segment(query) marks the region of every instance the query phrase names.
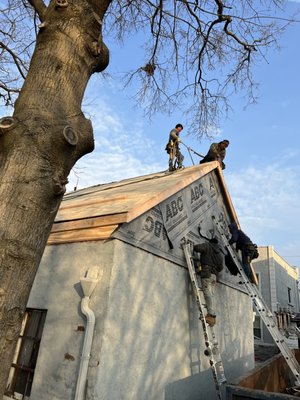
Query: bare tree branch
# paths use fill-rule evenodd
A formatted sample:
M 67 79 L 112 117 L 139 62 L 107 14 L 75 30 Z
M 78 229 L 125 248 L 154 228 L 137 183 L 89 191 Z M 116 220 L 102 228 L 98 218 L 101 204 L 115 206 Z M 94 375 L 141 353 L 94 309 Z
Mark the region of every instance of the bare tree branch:
M 0 48 L 4 49 L 5 50 L 11 55 L 18 70 L 23 79 L 26 77 L 22 70 L 21 65 L 25 68 L 22 62 L 16 54 L 2 42 L 0 42 Z
M 13 101 L 12 96 L 12 94 L 16 94 L 20 93 L 20 89 L 12 88 L 9 87 L 1 82 L 0 83 L 0 89 L 1 89 L 5 92 L 3 93 L 0 91 L 0 98 L 3 98 L 6 106 L 12 105 Z
M 113 0 L 88 0 L 89 3 L 93 8 L 94 11 L 100 18 L 102 22 L 104 16 Z
M 118 40 L 123 41 L 127 34 L 132 35 L 138 31 L 137 38 L 144 37 L 144 56 L 137 66 L 133 64 L 132 70 L 125 75 L 128 81 L 143 85 L 136 90 L 138 103 L 143 101 L 149 115 L 158 109 L 170 112 L 180 103 L 180 109 L 194 110 L 195 116 L 194 120 L 198 131 L 203 133 L 207 132 L 212 123 L 218 123 L 219 115 L 229 109 L 227 98 L 233 90 L 246 91 L 250 102 L 254 102 L 256 85 L 251 73 L 251 66 L 258 57 L 266 59 L 266 49 L 271 46 L 276 47 L 276 39 L 289 23 L 296 21 L 296 14 L 290 18 L 285 12 L 281 0 L 247 0 L 240 2 L 229 0 L 209 0 L 204 1 L 194 0 L 85 0 L 92 7 L 94 18 L 98 24 L 99 35 L 94 37 L 96 53 L 109 55 L 104 42 L 104 36 L 114 34 Z M 15 82 L 17 72 L 23 80 L 26 73 L 26 68 L 33 47 L 30 43 L 36 38 L 37 30 L 31 10 L 35 10 L 41 20 L 46 10 L 46 0 L 14 0 L 11 4 L 12 16 L 6 19 L 3 25 L 0 17 L 1 30 L 7 39 L 1 41 L 12 53 L 7 52 L 6 67 L 0 73 L 0 82 Z M 20 18 L 31 18 L 31 31 L 27 43 L 16 40 Z M 10 56 L 17 67 L 10 72 L 11 77 L 7 76 L 10 66 Z M 26 8 L 27 16 L 20 14 L 20 7 L 24 9 L 26 2 L 32 6 Z M 21 64 L 24 54 L 29 57 Z M 75 3 L 69 2 L 69 8 L 73 7 Z M 28 29 L 28 23 L 23 26 Z
M 27 0 L 34 9 L 38 15 L 41 22 L 45 21 L 44 20 L 45 13 L 47 8 L 43 0 Z

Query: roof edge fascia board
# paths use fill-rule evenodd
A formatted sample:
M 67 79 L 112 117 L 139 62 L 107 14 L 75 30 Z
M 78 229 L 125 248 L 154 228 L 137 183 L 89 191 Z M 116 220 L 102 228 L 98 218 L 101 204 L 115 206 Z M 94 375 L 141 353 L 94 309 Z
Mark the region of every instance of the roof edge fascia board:
M 58 221 L 53 224 L 52 228 L 51 233 L 55 233 L 80 229 L 92 228 L 106 226 L 110 225 L 119 224 L 127 221 L 127 213 L 125 212 L 123 213 L 109 214 L 102 216 L 86 218 L 69 220 Z

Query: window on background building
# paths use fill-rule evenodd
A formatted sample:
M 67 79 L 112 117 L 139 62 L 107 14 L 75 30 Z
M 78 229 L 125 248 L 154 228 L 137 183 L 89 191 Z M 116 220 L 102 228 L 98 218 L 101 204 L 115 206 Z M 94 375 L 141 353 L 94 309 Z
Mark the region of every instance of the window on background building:
M 253 327 L 254 339 L 260 340 L 262 339 L 261 324 L 261 317 L 256 315 L 254 320 Z
M 19 338 L 17 344 L 13 361 L 10 372 L 6 391 L 5 395 L 14 399 L 21 400 L 29 399 L 38 355 L 41 338 L 46 316 L 46 310 L 31 309 L 27 309 L 25 313 Z
M 292 297 L 291 288 L 288 287 L 287 290 L 288 288 L 288 303 L 291 304 L 292 302 L 291 295 Z

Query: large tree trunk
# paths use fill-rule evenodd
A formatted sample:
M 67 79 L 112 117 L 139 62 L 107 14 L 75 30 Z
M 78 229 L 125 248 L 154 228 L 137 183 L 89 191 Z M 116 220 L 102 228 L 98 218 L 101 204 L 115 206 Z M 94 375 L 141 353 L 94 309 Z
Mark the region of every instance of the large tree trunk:
M 87 83 L 92 73 L 103 70 L 108 65 L 108 52 L 100 34 L 102 17 L 110 1 L 98 2 L 98 9 L 92 8 L 92 1 L 78 0 L 67 7 L 59 7 L 53 0 L 45 11 L 30 69 L 15 108 L 13 118 L 2 119 L 0 131 L 0 288 L 0 399 L 2 399 L 22 319 L 32 284 L 56 214 L 62 199 L 70 170 L 78 159 L 92 150 L 94 145 L 91 122 L 84 117 L 81 108 L 81 103 Z

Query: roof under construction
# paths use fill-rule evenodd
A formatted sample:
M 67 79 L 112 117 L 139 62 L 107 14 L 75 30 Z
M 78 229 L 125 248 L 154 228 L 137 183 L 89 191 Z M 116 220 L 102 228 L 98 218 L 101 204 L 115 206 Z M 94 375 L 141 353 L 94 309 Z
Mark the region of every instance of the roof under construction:
M 47 244 L 54 244 L 83 241 L 107 239 L 119 225 L 133 220 L 155 206 L 210 172 L 215 170 L 230 214 L 237 219 L 218 162 L 213 162 L 182 169 L 172 173 L 161 172 L 110 183 L 98 185 L 68 193 L 64 197 L 58 212 Z

